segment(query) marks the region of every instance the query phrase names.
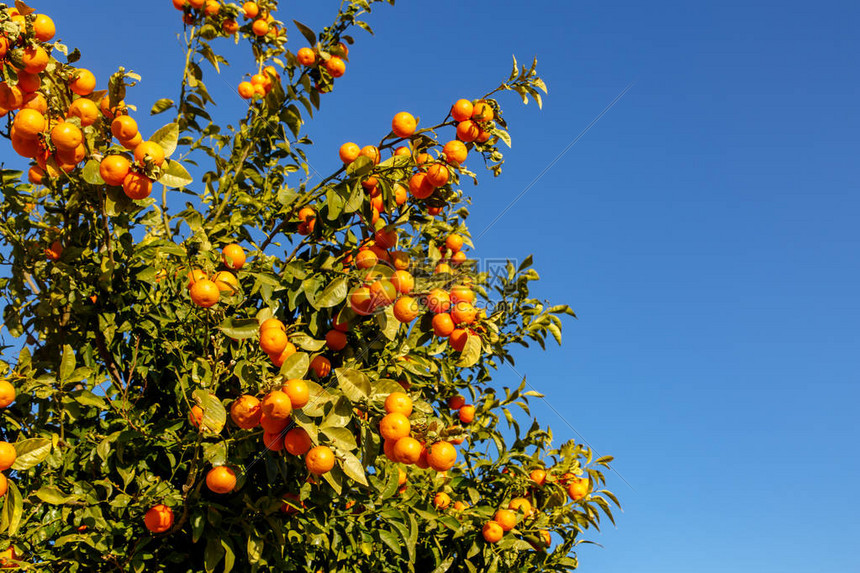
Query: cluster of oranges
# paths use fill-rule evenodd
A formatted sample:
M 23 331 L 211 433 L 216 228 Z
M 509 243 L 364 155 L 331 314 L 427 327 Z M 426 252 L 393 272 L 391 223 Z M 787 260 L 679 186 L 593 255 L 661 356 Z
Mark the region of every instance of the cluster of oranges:
M 412 436 L 412 429 L 409 417 L 412 413 L 413 407 L 412 399 L 406 394 L 402 392 L 393 392 L 386 399 L 384 404 L 386 415 L 380 420 L 379 427 L 380 434 L 384 440 L 384 454 L 392 461 L 409 465 L 415 465 L 422 469 L 432 468 L 438 472 L 445 472 L 455 465 L 457 454 L 456 450 L 450 442 L 442 440 L 434 442 L 428 446 Z
M 237 272 L 245 265 L 246 257 L 244 250 L 240 245 L 233 243 L 224 247 L 222 251 L 222 263 L 228 270 L 222 270 L 213 274 L 211 278 L 201 269 L 194 269 L 188 272 L 188 286 L 190 298 L 194 304 L 203 308 L 210 308 L 219 302 L 222 293 L 235 293 L 239 287 L 239 282 L 235 274 L 231 271 Z
M 272 40 L 285 35 L 285 30 L 279 27 L 272 14 L 272 10 L 255 2 L 245 2 L 239 12 L 230 4 L 223 4 L 215 0 L 172 0 L 173 6 L 178 10 L 183 11 L 183 22 L 188 25 L 197 23 L 202 18 L 229 36 L 240 31 L 240 25 L 236 20 L 240 12 L 246 20 L 252 20 L 247 32 L 257 38 Z
M 240 97 L 247 100 L 265 97 L 273 88 L 276 83 L 280 83 L 280 76 L 274 66 L 265 66 L 259 73 L 253 74 L 249 81 L 244 81 L 239 84 L 238 91 Z
M 10 468 L 14 463 L 17 457 L 17 453 L 14 445 L 0 440 L 0 471 L 4 471 Z M 16 394 L 14 386 L 7 380 L 4 379 L 0 381 L 0 408 L 6 408 L 14 402 Z M 6 476 L 0 472 L 0 497 L 5 496 L 8 488 L 8 484 Z
M 329 51 L 324 53 L 314 49 L 307 47 L 300 48 L 296 54 L 296 59 L 302 66 L 310 68 L 313 67 L 324 68 L 332 78 L 340 78 L 346 73 L 346 61 L 348 61 L 349 48 L 345 43 L 340 42 Z

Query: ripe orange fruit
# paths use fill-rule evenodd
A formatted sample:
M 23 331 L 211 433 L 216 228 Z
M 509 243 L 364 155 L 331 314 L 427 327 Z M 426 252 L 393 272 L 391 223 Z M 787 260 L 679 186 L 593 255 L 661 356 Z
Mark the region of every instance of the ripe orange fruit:
M 20 108 L 24 100 L 24 95 L 20 87 L 8 85 L 5 81 L 0 84 L 0 107 L 7 110 L 12 110 Z
M 297 350 L 294 344 L 288 341 L 283 351 L 279 354 L 270 354 L 269 357 L 272 361 L 275 366 L 279 367 L 283 366 L 283 365 L 287 358 L 288 358 L 297 352 Z
M 198 306 L 205 308 L 209 308 L 215 305 L 219 300 L 220 296 L 220 292 L 217 285 L 212 281 L 208 279 L 201 279 L 192 284 L 189 292 L 192 302 Z
M 513 498 L 510 502 L 507 508 L 516 512 L 521 511 L 524 513 L 525 517 L 529 517 L 532 513 L 533 509 L 531 504 L 529 500 L 525 498 Z
M 274 328 L 286 332 L 286 328 L 283 322 L 276 318 L 271 318 L 264 320 L 260 326 L 259 331 L 262 335 L 262 332 L 270 328 Z
M 230 413 L 231 419 L 239 428 L 248 430 L 257 427 L 260 423 L 262 412 L 260 401 L 255 396 L 245 394 L 241 396 L 232 403 Z
M 25 96 L 20 109 L 30 109 L 38 112 L 44 115 L 47 113 L 47 102 L 43 95 L 39 93 L 30 93 Z M 4 110 L 0 110 L 1 113 Z
M 378 265 L 379 259 L 373 250 L 365 250 L 359 251 L 355 258 L 356 266 L 361 269 L 368 269 Z
M 475 322 L 477 311 L 471 303 L 463 301 L 460 301 L 454 305 L 451 311 L 451 316 L 455 324 L 472 324 Z
M 449 177 L 449 172 L 447 167 L 440 163 L 435 163 L 428 168 L 426 180 L 435 187 L 441 187 L 448 183 Z
M 346 346 L 348 342 L 346 335 L 342 332 L 332 329 L 326 334 L 325 339 L 327 347 L 332 350 L 337 351 L 343 350 Z
M 492 108 L 486 101 L 479 101 L 474 105 L 471 119 L 475 121 L 484 122 L 492 121 L 494 118 L 494 113 Z
M 409 395 L 402 392 L 394 392 L 388 395 L 384 403 L 384 408 L 387 413 L 400 413 L 407 417 L 411 415 L 413 408 L 413 402 Z
M 326 446 L 319 445 L 313 448 L 306 454 L 305 461 L 308 470 L 315 475 L 321 475 L 328 472 L 334 467 L 335 461 L 334 455 L 331 449 Z
M 313 50 L 307 47 L 304 47 L 299 49 L 296 55 L 298 61 L 301 65 L 306 66 L 312 66 L 316 61 L 316 56 Z
M 379 150 L 376 146 L 368 145 L 361 148 L 360 153 L 361 156 L 367 157 L 372 160 L 374 164 L 378 164 L 381 158 Z
M 414 277 L 408 272 L 404 270 L 399 270 L 394 272 L 392 276 L 389 280 L 396 290 L 398 292 L 402 294 L 408 294 L 414 289 Z
M 37 111 L 29 109 L 21 109 L 16 116 L 13 123 L 17 133 L 23 137 L 34 138 L 40 133 L 44 131 L 47 125 L 47 122 L 44 115 Z
M 517 518 L 517 514 L 509 509 L 500 509 L 495 514 L 493 520 L 499 524 L 503 531 L 507 532 L 512 530 L 516 526 Z
M 398 468 L 398 485 L 404 485 L 408 480 L 408 475 L 402 468 Z
M 15 401 L 15 387 L 10 384 L 8 380 L 0 380 L 0 408 L 5 408 Z
M 392 263 L 395 269 L 400 270 L 407 270 L 410 265 L 410 258 L 408 254 L 404 252 L 400 251 L 396 251 L 391 254 Z
M 438 492 L 434 497 L 434 505 L 437 509 L 442 510 L 447 509 L 451 503 L 451 497 L 446 493 L 442 492 Z
M 29 167 L 28 174 L 28 180 L 31 184 L 38 185 L 42 184 L 43 181 L 46 174 L 44 170 L 40 167 L 36 165 Z
M 263 443 L 265 448 L 274 452 L 279 452 L 283 450 L 285 446 L 280 432 L 268 432 L 264 431 L 263 436 Z
M 24 49 L 21 57 L 21 61 L 24 66 L 24 70 L 28 73 L 33 74 L 39 74 L 44 71 L 47 66 L 49 61 L 49 57 L 45 49 L 37 45 L 32 45 Z
M 438 288 L 433 289 L 427 294 L 426 303 L 427 309 L 436 314 L 445 313 L 450 309 L 451 304 L 449 294 L 445 291 Z
M 546 480 L 546 471 L 542 469 L 534 469 L 530 474 L 530 479 L 540 486 L 544 485 Z
M 417 301 L 413 298 L 408 296 L 402 296 L 395 302 L 393 310 L 394 316 L 399 322 L 406 323 L 410 322 L 418 316 L 420 312 L 420 308 Z
M 469 504 L 465 502 L 459 500 L 455 502 L 454 501 L 453 508 L 455 511 L 461 511 L 468 508 Z
M 206 479 L 206 485 L 213 493 L 224 494 L 231 492 L 235 488 L 236 482 L 236 477 L 233 470 L 225 466 L 213 467 L 207 474 Z
M 215 282 L 221 292 L 233 293 L 238 291 L 239 287 L 238 279 L 230 271 L 218 271 L 212 278 L 213 282 Z
M 311 360 L 310 366 L 310 370 L 312 370 L 318 378 L 325 378 L 331 373 L 331 363 L 327 358 L 321 355 L 318 355 Z
M 149 509 L 146 513 L 144 519 L 145 525 L 148 530 L 153 533 L 161 533 L 165 532 L 171 528 L 174 522 L 174 514 L 170 508 L 162 504 L 158 504 Z
M 396 245 L 398 236 L 397 229 L 391 226 L 387 226 L 375 231 L 374 238 L 375 244 L 382 249 L 388 249 L 392 248 Z
M 238 86 L 237 90 L 241 98 L 246 99 L 252 99 L 256 92 L 253 85 L 249 82 L 243 80 Z
M 288 339 L 285 332 L 277 328 L 268 328 L 260 333 L 260 346 L 262 350 L 268 354 L 272 354 L 279 355 L 284 349 L 288 343 Z
M 56 33 L 55 25 L 51 18 L 43 14 L 37 14 L 32 24 L 35 37 L 42 42 L 46 42 L 52 39 Z
M 8 486 L 8 482 L 6 477 L 4 474 L 0 473 L 0 497 L 4 497 L 7 492 Z
M 222 260 L 225 266 L 232 270 L 237 271 L 243 267 L 246 261 L 245 251 L 237 244 L 233 243 L 226 246 L 222 249 Z
M 88 96 L 94 91 L 96 84 L 96 78 L 88 69 L 78 69 L 69 84 L 70 89 L 74 93 L 81 96 Z
M 387 306 L 393 303 L 397 295 L 397 292 L 393 284 L 388 279 L 381 279 L 372 283 L 370 287 L 370 291 L 372 298 L 375 307 L 380 307 Z
M 439 441 L 431 445 L 427 451 L 427 460 L 430 467 L 437 471 L 446 471 L 455 465 L 457 454 L 456 449 L 448 441 Z
M 205 5 L 205 14 L 211 17 L 217 15 L 220 11 L 220 4 L 215 0 L 206 0 Z
M 397 147 L 394 151 L 394 156 L 411 156 L 411 152 L 409 148 L 406 146 L 399 146 L 401 147 Z
M 101 160 L 99 170 L 100 174 L 105 183 L 112 186 L 117 186 L 121 185 L 129 173 L 130 163 L 123 155 L 107 155 Z
M 287 432 L 284 438 L 284 447 L 290 454 L 297 455 L 304 455 L 309 451 L 312 445 L 311 439 L 306 430 L 300 427 L 295 427 Z
M 0 471 L 4 471 L 10 468 L 14 463 L 17 457 L 15 446 L 12 444 L 4 441 L 0 441 Z
M 309 389 L 307 383 L 301 379 L 289 379 L 283 387 L 282 391 L 287 394 L 290 399 L 292 407 L 298 409 L 303 407 L 309 402 Z
M 382 418 L 379 425 L 380 429 L 380 433 L 385 440 L 398 440 L 401 438 L 409 436 L 411 428 L 411 424 L 408 418 L 401 413 L 396 412 L 388 414 Z
M 455 233 L 450 235 L 446 239 L 445 244 L 447 248 L 453 252 L 457 252 L 461 250 L 464 242 L 462 236 Z
M 161 167 L 165 160 L 165 155 L 164 150 L 160 144 L 150 141 L 144 141 L 136 146 L 134 149 L 134 155 L 135 159 L 140 165 L 144 164 L 147 157 L 157 166 Z
M 394 117 L 392 121 L 392 131 L 397 137 L 404 138 L 409 137 L 414 134 L 417 126 L 417 122 L 413 116 L 407 112 L 399 112 Z
M 394 454 L 394 447 L 396 443 L 396 440 L 383 440 L 383 451 L 386 457 L 392 462 L 399 463 Z
M 409 192 L 417 199 L 425 199 L 434 193 L 435 187 L 427 179 L 427 174 L 424 172 L 418 172 L 411 177 L 409 181 Z
M 292 404 L 290 398 L 285 392 L 278 390 L 273 390 L 266 395 L 262 402 L 262 412 L 266 417 L 278 420 L 286 420 L 292 412 Z
M 496 522 L 491 520 L 484 523 L 482 530 L 482 537 L 489 543 L 496 543 L 501 540 L 504 534 L 504 529 Z
M 80 119 L 82 127 L 86 127 L 95 123 L 99 117 L 99 111 L 97 106 L 92 100 L 85 98 L 78 98 L 70 105 L 67 116 L 70 117 L 77 117 Z
M 333 78 L 338 78 L 343 76 L 346 69 L 346 65 L 344 61 L 339 57 L 333 55 L 325 64 L 325 68 Z
M 62 121 L 53 127 L 51 131 L 51 140 L 58 149 L 67 151 L 71 151 L 78 147 L 83 142 L 83 135 L 80 129 L 72 123 Z
M 266 433 L 280 433 L 284 431 L 290 423 L 289 419 L 272 418 L 267 416 L 263 413 L 260 419 L 260 426 Z
M 258 19 L 253 22 L 252 26 L 252 30 L 254 34 L 260 37 L 264 36 L 268 33 L 270 29 L 270 25 L 266 20 L 262 19 Z
M 452 268 L 446 263 L 438 263 L 434 270 L 434 274 L 452 274 L 453 272 Z
M 463 405 L 459 410 L 458 415 L 461 422 L 465 424 L 470 424 L 474 420 L 475 414 L 475 407 L 472 405 Z
M 589 479 L 585 478 L 575 478 L 568 486 L 568 496 L 574 501 L 578 501 L 586 497 L 588 493 L 590 485 Z
M 238 23 L 233 19 L 226 19 L 222 24 L 222 30 L 227 34 L 234 34 L 238 31 L 240 27 Z
M 481 132 L 480 127 L 471 120 L 466 120 L 458 123 L 456 131 L 458 139 L 466 143 L 473 142 L 478 138 Z
M 448 407 L 453 410 L 458 410 L 465 405 L 465 398 L 461 395 L 456 395 L 449 398 L 447 402 Z
M 111 124 L 111 131 L 114 137 L 121 141 L 128 141 L 135 137 L 139 132 L 137 122 L 131 117 L 127 115 L 121 115 L 114 119 Z
M 45 253 L 49 260 L 55 261 L 59 260 L 62 255 L 64 249 L 62 244 L 59 240 L 55 240 L 48 249 L 45 250 Z
M 151 194 L 153 185 L 152 180 L 140 173 L 133 172 L 129 172 L 123 182 L 123 190 L 128 197 L 134 200 L 142 200 L 147 198 Z
M 399 439 L 395 442 L 393 450 L 394 457 L 401 463 L 408 464 L 414 464 L 418 462 L 423 448 L 420 442 L 412 437 L 407 436 Z
M 254 2 L 245 2 L 243 5 L 243 9 L 244 15 L 246 19 L 251 19 L 256 17 L 259 13 L 259 9 L 258 5 Z
M 342 145 L 339 149 L 339 156 L 342 162 L 346 164 L 350 163 L 354 161 L 359 157 L 361 150 L 357 144 L 351 142 L 347 142 Z
M 189 421 L 195 428 L 199 428 L 203 420 L 204 412 L 202 408 L 197 405 L 193 405 L 189 413 Z
M 432 323 L 432 327 L 435 335 L 439 337 L 447 337 L 452 333 L 455 328 L 454 322 L 449 314 L 445 313 L 440 313 L 433 316 Z
M 462 99 L 458 99 L 452 107 L 450 114 L 455 121 L 460 122 L 470 119 L 472 117 L 473 109 L 473 105 L 470 100 Z
M 203 271 L 199 269 L 193 269 L 187 273 L 188 282 L 186 286 L 190 289 L 191 285 L 200 280 L 207 279 L 207 275 Z
M 350 307 L 356 314 L 364 316 L 373 312 L 374 303 L 373 302 L 372 295 L 368 287 L 357 287 L 350 293 L 349 300 Z
M 462 302 L 475 303 L 475 293 L 468 287 L 464 285 L 455 285 L 451 290 L 449 295 L 451 303 L 456 305 L 457 303 Z

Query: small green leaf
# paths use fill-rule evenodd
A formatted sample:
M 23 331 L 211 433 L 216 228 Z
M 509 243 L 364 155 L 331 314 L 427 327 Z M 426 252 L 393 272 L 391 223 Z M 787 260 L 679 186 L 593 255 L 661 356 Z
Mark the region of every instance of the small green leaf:
M 21 471 L 34 467 L 46 459 L 50 453 L 52 446 L 51 440 L 47 438 L 30 438 L 15 442 L 15 449 L 18 456 L 12 466 L 12 470 Z
M 61 505 L 78 499 L 77 495 L 67 495 L 57 488 L 50 486 L 44 486 L 35 492 L 35 495 L 44 502 L 53 505 Z
M 164 112 L 171 108 L 174 104 L 173 100 L 167 98 L 163 98 L 156 101 L 151 110 L 151 115 L 156 115 Z
M 310 46 L 315 46 L 317 42 L 317 37 L 315 32 L 307 26 L 293 19 L 294 24 L 307 41 Z
M 81 173 L 83 180 L 88 183 L 94 185 L 104 185 L 105 183 L 99 172 L 100 162 L 93 159 L 87 161 Z
M 218 327 L 222 332 L 232 339 L 237 340 L 242 340 L 255 337 L 259 331 L 259 323 L 256 318 L 250 319 L 235 319 L 227 317 Z
M 179 135 L 179 125 L 176 123 L 171 123 L 160 128 L 150 137 L 149 141 L 157 143 L 163 148 L 165 157 L 170 157 L 177 147 Z
M 301 379 L 307 374 L 310 361 L 308 354 L 299 352 L 297 352 L 288 357 L 282 365 L 279 373 L 286 379 Z
M 193 179 L 186 169 L 178 162 L 171 160 L 166 160 L 167 165 L 158 181 L 160 183 L 168 187 L 175 188 L 184 187 L 192 183 Z
M 348 277 L 344 276 L 339 276 L 327 285 L 324 289 L 316 298 L 316 308 L 331 308 L 341 303 L 346 299 L 348 291 Z
M 214 433 L 220 433 L 226 423 L 226 410 L 218 398 L 213 394 L 201 389 L 193 391 L 193 398 L 203 411 L 203 416 L 202 427 L 207 430 Z
M 482 346 L 480 337 L 476 335 L 469 335 L 465 346 L 461 354 L 460 360 L 457 362 L 457 366 L 467 368 L 475 365 L 480 360 Z
M 339 462 L 342 469 L 347 476 L 354 481 L 366 486 L 368 485 L 367 478 L 363 467 L 359 459 L 351 453 L 347 452 L 341 452 L 341 458 Z
M 71 377 L 76 365 L 76 359 L 74 351 L 70 345 L 64 345 L 59 372 L 59 377 L 61 381 L 66 381 Z
M 367 398 L 371 392 L 371 386 L 369 378 L 363 373 L 356 370 L 344 368 L 338 368 L 335 371 L 340 388 L 348 399 L 354 402 L 360 401 Z

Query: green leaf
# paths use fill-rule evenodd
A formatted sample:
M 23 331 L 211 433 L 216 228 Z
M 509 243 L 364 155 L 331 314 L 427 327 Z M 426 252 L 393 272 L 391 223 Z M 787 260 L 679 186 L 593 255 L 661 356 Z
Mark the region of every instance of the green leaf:
M 341 452 L 341 459 L 339 459 L 340 466 L 346 475 L 351 479 L 365 486 L 368 486 L 367 478 L 363 467 L 360 461 L 356 456 L 349 452 Z
M 295 20 L 293 22 L 297 28 L 311 46 L 315 46 L 317 42 L 317 37 L 315 32 L 307 26 Z
M 508 132 L 501 128 L 497 127 L 492 130 L 491 134 L 496 136 L 506 144 L 510 148 L 512 144 L 511 138 Z
M 259 323 L 256 318 L 248 319 L 235 319 L 227 317 L 218 327 L 222 332 L 232 339 L 237 340 L 242 340 L 255 337 L 259 331 Z
M 329 283 L 320 294 L 316 297 L 316 308 L 331 308 L 341 303 L 346 299 L 348 292 L 348 277 L 344 276 L 339 276 Z
M 76 359 L 74 351 L 69 344 L 63 346 L 63 350 L 59 373 L 59 377 L 61 381 L 66 381 L 71 377 L 76 365 Z
M 339 449 L 345 451 L 353 450 L 357 449 L 357 444 L 356 439 L 351 430 L 344 427 L 321 427 L 320 431 L 331 440 L 334 445 Z
M 357 370 L 342 368 L 335 369 L 335 372 L 340 388 L 348 399 L 355 402 L 368 398 L 371 392 L 371 384 L 369 378 L 363 373 Z
M 81 173 L 83 180 L 88 183 L 94 185 L 103 185 L 106 184 L 100 174 L 100 162 L 92 159 L 87 161 Z
M 307 374 L 310 362 L 308 354 L 297 352 L 287 358 L 282 365 L 279 373 L 286 379 L 301 379 Z
M 17 457 L 12 467 L 13 470 L 20 471 L 26 470 L 34 467 L 46 459 L 51 452 L 52 444 L 51 440 L 47 438 L 30 438 L 15 442 L 15 448 Z
M 161 176 L 158 182 L 168 187 L 173 188 L 185 187 L 193 182 L 193 179 L 186 169 L 178 162 L 171 160 L 166 160 L 167 166 L 163 171 Z
M 35 495 L 44 502 L 53 505 L 61 505 L 79 499 L 77 495 L 67 495 L 57 488 L 50 486 L 44 486 L 35 492 Z
M 457 366 L 465 368 L 473 366 L 480 360 L 482 347 L 480 336 L 474 335 L 469 335 L 465 346 L 461 354 L 460 360 L 457 362 Z
M 347 174 L 354 177 L 359 177 L 370 173 L 374 167 L 373 161 L 369 158 L 362 155 L 348 165 L 346 169 Z
M 193 392 L 193 397 L 195 401 L 202 409 L 204 414 L 202 424 L 204 429 L 214 433 L 220 433 L 226 423 L 227 412 L 217 396 L 201 389 L 198 389 Z
M 298 347 L 311 352 L 316 352 L 326 345 L 324 340 L 316 340 L 303 333 L 295 333 L 290 336 L 290 340 Z
M 171 108 L 174 104 L 173 100 L 167 98 L 163 98 L 156 101 L 151 110 L 151 115 L 156 115 L 164 112 Z
M 157 143 L 163 148 L 165 157 L 170 157 L 177 147 L 179 135 L 179 125 L 176 123 L 171 123 L 160 128 L 150 137 L 149 141 Z
M 224 557 L 225 552 L 220 539 L 217 535 L 212 535 L 208 538 L 204 553 L 204 570 L 208 573 L 214 573 L 219 563 Z
M 227 462 L 228 450 L 226 443 L 222 442 L 218 442 L 216 443 L 208 443 L 204 445 L 203 452 L 203 457 L 210 465 L 215 466 L 223 465 Z
M 17 533 L 23 512 L 23 499 L 14 481 L 8 481 L 8 489 L 5 498 L 3 510 L 0 516 L 0 531 L 5 531 L 8 537 L 14 537 Z

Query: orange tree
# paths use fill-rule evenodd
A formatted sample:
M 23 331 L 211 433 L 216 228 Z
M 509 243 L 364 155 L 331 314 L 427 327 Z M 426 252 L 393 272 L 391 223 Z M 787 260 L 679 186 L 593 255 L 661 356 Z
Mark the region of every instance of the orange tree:
M 493 277 L 471 257 L 463 181 L 477 178 L 466 166 L 483 162 L 497 176 L 503 161 L 498 143 L 510 143 L 497 95 L 510 90 L 539 104 L 544 85 L 532 67 L 518 67 L 498 89 L 439 107 L 438 119 L 419 123 L 409 112 L 396 113 L 376 145 L 344 144 L 338 151 L 344 166 L 324 179 L 307 178 L 305 121 L 320 109 L 320 99 L 347 70 L 351 31 L 378 0 L 343 2 L 332 24 L 318 33 L 296 21 L 304 45 L 291 49 L 273 0 L 237 5 L 211 0 L 172 0 L 184 23 L 185 66 L 178 98 L 155 101 L 150 113 L 174 118 L 146 138 L 141 134 L 125 92 L 140 78 L 121 69 L 102 83 L 78 63 L 81 54 L 55 41 L 55 22 L 20 2 L 0 8 L 1 104 L 10 151 L 31 161 L 28 172 L 2 170 L 3 326 L 13 340 L 0 373 L 0 495 L 0 561 L 8 566 L 51 571 L 480 571 L 571 570 L 577 565 L 574 547 L 616 500 L 602 485 L 609 458 L 593 459 L 589 448 L 573 442 L 553 447 L 550 432 L 534 421 L 524 430 L 519 424 L 535 391 L 493 387 L 491 373 L 512 358 L 510 347 L 561 337 L 561 315 L 573 312 L 529 297 L 529 284 L 538 278 L 530 259 Z M 256 65 L 236 90 L 248 101 L 247 113 L 233 126 L 216 125 L 203 74 L 226 63 L 216 48 L 230 37 L 251 47 Z

